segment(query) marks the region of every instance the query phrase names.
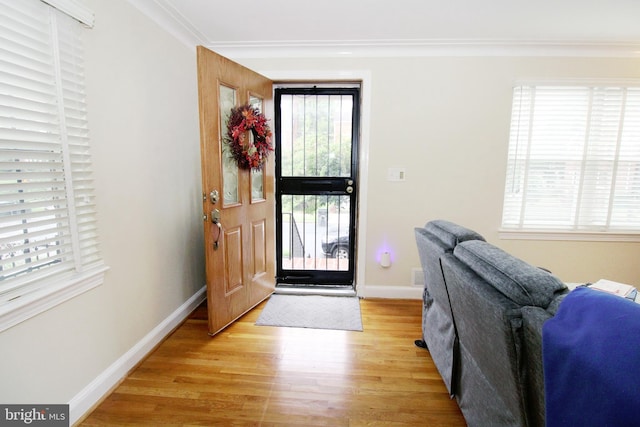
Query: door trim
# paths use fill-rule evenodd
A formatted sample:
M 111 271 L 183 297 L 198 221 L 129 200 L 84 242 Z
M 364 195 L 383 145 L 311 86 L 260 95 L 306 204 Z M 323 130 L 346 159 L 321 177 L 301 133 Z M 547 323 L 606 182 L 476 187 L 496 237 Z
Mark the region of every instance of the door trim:
M 359 173 L 359 213 L 357 227 L 357 240 L 359 247 L 355 262 L 355 269 L 354 288 L 359 296 L 366 295 L 366 263 L 367 245 L 366 241 L 369 170 L 369 157 L 371 117 L 372 75 L 371 71 L 366 69 L 342 70 L 265 70 L 257 69 L 259 73 L 271 79 L 274 83 L 274 87 L 281 83 L 294 82 L 312 82 L 323 81 L 324 83 L 358 81 L 361 83 L 360 92 L 361 101 L 360 118 Z

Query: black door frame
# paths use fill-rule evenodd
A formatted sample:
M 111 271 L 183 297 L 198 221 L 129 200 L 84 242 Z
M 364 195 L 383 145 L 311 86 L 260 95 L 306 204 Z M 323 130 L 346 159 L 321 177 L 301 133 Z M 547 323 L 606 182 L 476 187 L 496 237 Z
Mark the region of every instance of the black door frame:
M 277 285 L 288 285 L 318 287 L 347 287 L 354 288 L 357 244 L 358 172 L 360 121 L 360 100 L 361 88 L 350 85 L 346 87 L 332 87 L 284 87 L 276 88 L 274 96 L 275 116 L 275 132 L 276 140 L 275 149 L 276 245 L 276 279 Z M 349 95 L 353 97 L 351 148 L 351 174 L 347 177 L 282 177 L 282 164 L 280 144 L 282 119 L 280 109 L 282 95 Z M 349 249 L 348 270 L 302 270 L 284 269 L 282 264 L 283 248 L 283 216 L 281 199 L 282 195 L 312 195 L 349 196 L 350 210 L 349 208 L 350 219 L 348 228 L 349 234 Z

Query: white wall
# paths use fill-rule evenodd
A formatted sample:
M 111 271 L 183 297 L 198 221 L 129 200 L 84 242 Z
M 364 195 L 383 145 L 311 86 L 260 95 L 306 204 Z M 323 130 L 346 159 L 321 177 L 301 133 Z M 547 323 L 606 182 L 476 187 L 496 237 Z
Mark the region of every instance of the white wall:
M 97 377 L 191 297 L 205 284 L 200 189 L 201 185 L 195 49 L 189 49 L 152 23 L 124 0 L 107 1 L 85 0 L 85 4 L 96 13 L 95 28 L 86 31 L 86 81 L 95 183 L 97 190 L 101 250 L 106 263 L 110 267 L 103 285 L 1 333 L 0 403 L 68 403 Z
M 640 78 L 640 59 L 599 58 L 425 57 L 420 58 L 286 59 L 237 59 L 247 66 L 280 76 L 290 73 L 294 75 L 324 74 L 328 71 L 368 70 L 371 76 L 369 163 L 366 202 L 361 208 L 366 214 L 366 248 L 360 248 L 367 287 L 388 285 L 407 286 L 411 283 L 411 269 L 420 266 L 412 229 L 436 218 L 448 219 L 477 230 L 492 243 L 534 264 L 546 267 L 568 282 L 594 281 L 602 277 L 640 285 L 640 243 L 532 241 L 502 240 L 497 237 L 501 219 L 511 106 L 512 87 L 518 79 L 592 78 Z M 395 259 L 391 268 L 383 269 L 375 263 L 376 254 L 383 245 L 391 247 Z M 388 167 L 406 167 L 406 182 L 389 182 L 386 178 Z

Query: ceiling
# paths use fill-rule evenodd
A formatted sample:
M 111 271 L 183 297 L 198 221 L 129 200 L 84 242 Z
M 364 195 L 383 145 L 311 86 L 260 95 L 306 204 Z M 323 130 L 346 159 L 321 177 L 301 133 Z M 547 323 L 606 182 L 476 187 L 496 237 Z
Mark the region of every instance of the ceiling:
M 640 56 L 640 0 L 353 0 L 245 0 L 241 2 L 229 0 L 128 0 L 135 6 L 184 42 L 192 46 L 203 45 L 219 51 L 234 52 L 236 56 L 263 55 L 359 55 L 380 52 L 402 54 L 485 49 L 498 53 L 530 51 L 544 53 L 591 52 L 615 56 Z

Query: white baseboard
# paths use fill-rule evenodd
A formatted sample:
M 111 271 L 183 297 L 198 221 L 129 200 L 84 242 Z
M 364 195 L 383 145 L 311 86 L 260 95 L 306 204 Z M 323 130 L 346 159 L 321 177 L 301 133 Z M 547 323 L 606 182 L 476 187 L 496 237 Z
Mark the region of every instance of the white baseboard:
M 357 287 L 358 296 L 365 298 L 376 298 L 399 299 L 421 299 L 423 294 L 423 288 L 414 286 L 394 286 L 372 285 L 362 285 Z
M 97 377 L 75 396 L 70 400 L 70 426 L 79 420 L 115 386 L 152 350 L 196 308 L 206 299 L 206 286 L 204 286 L 144 337 Z

